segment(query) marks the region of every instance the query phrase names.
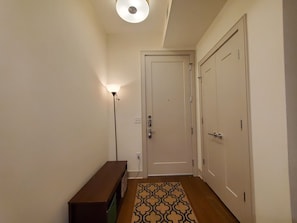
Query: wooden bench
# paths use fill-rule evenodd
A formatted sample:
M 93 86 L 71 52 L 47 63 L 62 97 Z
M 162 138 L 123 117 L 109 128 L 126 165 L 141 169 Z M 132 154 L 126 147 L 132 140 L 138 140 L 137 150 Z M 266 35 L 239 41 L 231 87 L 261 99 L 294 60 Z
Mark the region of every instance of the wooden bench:
M 116 212 L 119 206 L 122 197 L 124 193 L 126 188 L 121 187 L 127 183 L 127 161 L 107 161 L 95 174 L 79 191 L 68 203 L 69 213 L 69 223 L 102 223 L 115 221 L 109 219 L 116 219 L 116 213 L 115 216 L 111 216 L 109 212 L 108 212 L 110 208 L 112 212 Z

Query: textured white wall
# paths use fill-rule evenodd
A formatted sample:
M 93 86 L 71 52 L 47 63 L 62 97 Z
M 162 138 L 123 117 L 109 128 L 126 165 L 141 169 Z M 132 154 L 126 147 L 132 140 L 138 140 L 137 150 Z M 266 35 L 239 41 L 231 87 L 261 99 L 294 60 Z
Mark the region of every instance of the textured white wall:
M 289 189 L 288 166 L 288 154 L 287 135 L 285 93 L 284 56 L 283 35 L 282 0 L 255 0 L 247 1 L 229 0 L 201 40 L 197 46 L 197 63 L 246 12 L 248 27 L 248 41 L 250 80 L 251 116 L 253 170 L 255 197 L 255 211 L 257 223 L 280 223 L 291 222 L 290 196 Z
M 135 172 L 142 171 L 142 162 L 139 163 L 136 156 L 136 152 L 142 152 L 141 117 L 141 50 L 148 50 L 161 49 L 161 36 L 147 33 L 140 33 L 136 34 L 116 34 L 108 35 L 108 83 L 117 83 L 121 85 L 121 89 L 119 93 L 120 101 L 117 102 L 117 122 L 118 144 L 118 154 L 120 160 L 128 160 L 128 170 L 131 172 Z M 113 129 L 110 130 L 110 159 L 114 159 L 115 155 L 114 142 L 114 136 Z M 113 126 L 113 118 L 111 122 Z
M 68 215 L 67 202 L 90 177 L 108 158 L 108 150 L 107 93 L 101 82 L 106 82 L 106 37 L 97 23 L 92 11 L 92 7 L 83 0 L 76 1 L 62 0 L 41 1 L 37 0 L 1 0 L 0 6 L 0 139 L 0 222 L 7 223 L 29 222 L 34 223 L 68 223 Z

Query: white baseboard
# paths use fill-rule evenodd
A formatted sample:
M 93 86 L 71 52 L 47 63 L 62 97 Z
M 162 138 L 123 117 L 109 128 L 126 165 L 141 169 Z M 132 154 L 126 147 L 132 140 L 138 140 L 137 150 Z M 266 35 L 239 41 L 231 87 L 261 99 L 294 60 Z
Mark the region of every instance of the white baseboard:
M 128 171 L 128 179 L 143 179 L 143 172 L 141 171 Z
M 191 173 L 173 173 L 169 174 L 150 174 L 147 176 L 183 176 L 194 175 Z
M 143 176 L 143 171 L 135 171 L 132 170 L 128 171 L 128 179 L 141 179 L 145 178 Z M 203 179 L 202 171 L 199 169 L 193 173 L 194 178 L 195 177 L 198 177 L 202 179 Z M 193 175 L 189 173 L 190 174 L 165 174 L 164 176 L 168 176 L 173 175 L 171 176 L 180 175 Z M 161 176 L 163 175 L 157 174 L 155 175 L 149 175 L 152 176 Z
M 203 178 L 202 170 L 198 169 L 198 178 L 199 176 L 202 180 Z

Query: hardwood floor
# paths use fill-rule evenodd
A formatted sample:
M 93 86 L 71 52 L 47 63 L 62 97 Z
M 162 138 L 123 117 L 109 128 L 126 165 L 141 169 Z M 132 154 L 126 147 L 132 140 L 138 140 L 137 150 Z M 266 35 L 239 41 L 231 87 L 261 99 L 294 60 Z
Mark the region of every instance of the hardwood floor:
M 117 223 L 131 223 L 131 219 L 136 191 L 137 183 L 152 182 L 162 182 L 166 181 L 177 182 L 181 182 L 184 189 L 187 195 L 193 209 L 199 222 L 200 223 L 240 223 L 225 206 L 209 187 L 200 178 L 191 176 L 165 176 L 163 177 L 150 177 L 146 179 L 128 180 L 128 188 L 125 196 L 121 203 Z

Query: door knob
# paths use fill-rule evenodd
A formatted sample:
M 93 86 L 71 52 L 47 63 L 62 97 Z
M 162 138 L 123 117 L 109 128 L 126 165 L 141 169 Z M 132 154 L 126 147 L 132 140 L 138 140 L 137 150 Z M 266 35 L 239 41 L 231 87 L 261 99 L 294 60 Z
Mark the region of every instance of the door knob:
M 149 139 L 153 138 L 152 137 L 152 129 L 151 131 L 152 123 L 152 116 L 150 115 L 148 115 L 147 124 L 148 130 L 147 134 Z
M 207 134 L 215 137 L 215 138 L 218 137 L 217 133 L 215 132 L 211 133 L 209 133 Z
M 217 133 L 217 137 L 220 139 L 224 138 L 222 137 L 224 136 L 220 133 Z
M 222 139 L 223 138 L 223 134 L 221 133 L 214 132 L 212 133 L 208 133 L 208 135 L 210 135 L 216 138 Z
M 148 138 L 151 139 L 152 137 L 152 132 L 150 128 L 148 131 Z
M 152 116 L 150 115 L 148 115 L 148 122 L 147 120 L 148 127 L 152 127 Z

